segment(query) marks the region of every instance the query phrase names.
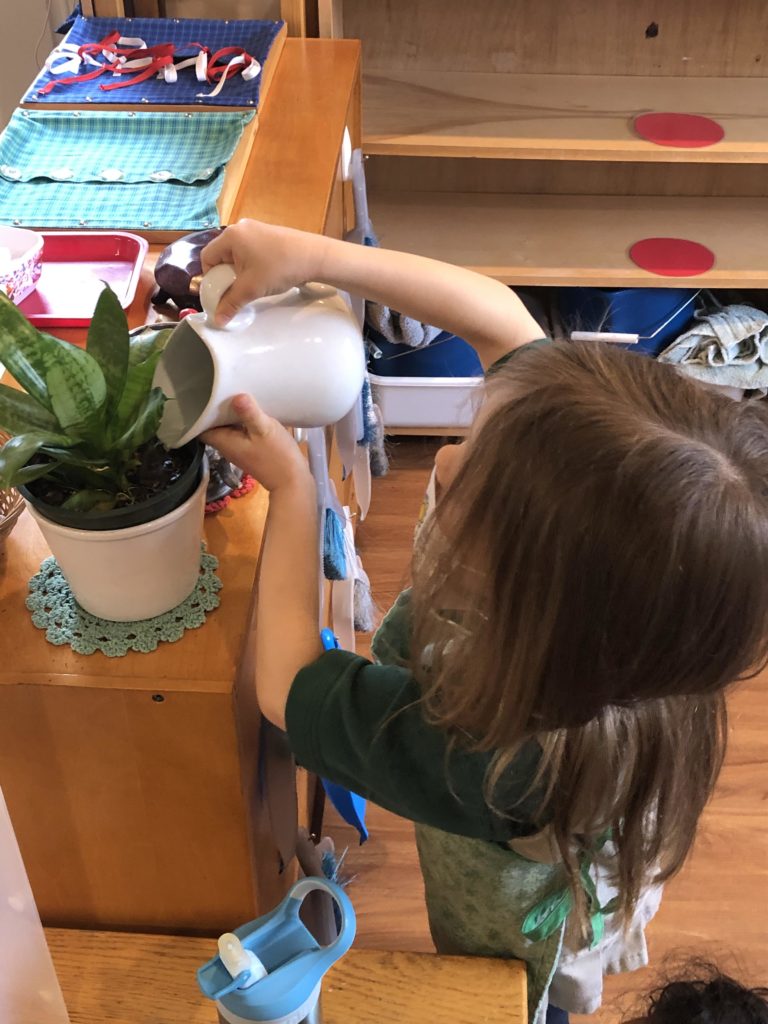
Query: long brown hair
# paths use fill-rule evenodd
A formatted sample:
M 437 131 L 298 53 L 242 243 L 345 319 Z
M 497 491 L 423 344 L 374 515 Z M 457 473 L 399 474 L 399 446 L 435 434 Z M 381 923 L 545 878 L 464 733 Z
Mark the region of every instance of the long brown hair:
M 426 715 L 459 745 L 493 753 L 486 794 L 491 806 L 522 745 L 533 738 L 542 747 L 538 781 L 546 791 L 538 826 L 551 825 L 584 923 L 587 917 L 578 878 L 578 857 L 607 827 L 612 830 L 622 913 L 628 918 L 644 884 L 669 878 L 680 868 L 693 843 L 698 820 L 714 786 L 724 757 L 726 733 L 725 686 L 762 666 L 768 651 L 768 417 L 762 403 L 738 403 L 684 377 L 675 368 L 604 345 L 577 344 L 521 351 L 489 381 L 486 399 L 458 471 L 422 537 L 414 563 L 413 652 L 432 651 L 431 658 L 413 657 Z

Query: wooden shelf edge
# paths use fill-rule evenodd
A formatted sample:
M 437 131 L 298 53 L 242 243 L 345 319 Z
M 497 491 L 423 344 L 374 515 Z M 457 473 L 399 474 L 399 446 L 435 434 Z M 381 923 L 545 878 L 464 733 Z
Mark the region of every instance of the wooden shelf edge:
M 598 139 L 593 143 L 576 143 L 568 139 L 544 142 L 465 136 L 459 138 L 436 135 L 410 136 L 391 136 L 368 134 L 363 131 L 363 150 L 367 156 L 398 156 L 477 159 L 538 160 L 565 162 L 636 163 L 705 165 L 762 165 L 768 162 L 768 144 L 757 151 L 754 147 L 734 148 L 726 151 L 713 147 L 707 149 L 678 149 L 635 142 L 613 149 L 604 141 Z

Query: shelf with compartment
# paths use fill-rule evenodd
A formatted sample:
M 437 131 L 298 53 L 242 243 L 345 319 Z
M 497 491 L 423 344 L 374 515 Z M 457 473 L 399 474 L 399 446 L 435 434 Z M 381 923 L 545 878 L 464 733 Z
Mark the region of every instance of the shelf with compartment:
M 676 77 L 540 74 L 426 70 L 420 69 L 366 70 L 363 80 L 363 143 L 368 154 L 583 161 L 624 161 L 670 163 L 764 163 L 768 157 L 768 107 L 763 80 L 719 77 Z M 650 110 L 704 115 L 717 121 L 726 130 L 723 141 L 697 149 L 658 145 L 641 139 L 634 129 L 634 117 Z
M 768 287 L 768 234 L 758 226 L 768 223 L 768 198 L 565 195 L 534 195 L 436 192 L 377 191 L 370 199 L 373 220 L 382 245 L 465 266 L 515 286 L 546 285 L 612 287 L 651 287 L 680 286 L 761 288 Z M 654 235 L 693 237 L 716 252 L 716 264 L 709 273 L 692 278 L 659 277 L 639 268 L 629 259 L 628 248 L 639 238 Z

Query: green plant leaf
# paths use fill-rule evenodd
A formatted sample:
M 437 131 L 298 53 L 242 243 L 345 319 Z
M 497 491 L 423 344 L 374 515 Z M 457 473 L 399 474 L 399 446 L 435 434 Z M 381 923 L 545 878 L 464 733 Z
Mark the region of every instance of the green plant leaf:
M 116 409 L 124 388 L 128 367 L 130 342 L 126 315 L 117 297 L 110 287 L 106 284 L 98 299 L 88 333 L 86 351 L 98 364 L 105 380 L 107 392 L 108 415 Z
M 116 496 L 105 491 L 93 490 L 80 490 L 73 494 L 63 503 L 62 507 L 72 511 L 88 512 L 97 509 L 105 511 L 115 508 Z
M 150 328 L 130 337 L 129 366 L 134 366 L 146 360 L 157 352 L 162 352 L 165 347 L 173 329 L 172 327 L 155 330 Z
M 15 475 L 15 486 L 18 487 L 28 484 L 49 474 L 56 468 L 52 462 L 47 464 L 33 464 L 25 466 L 18 470 Z
M 34 398 L 51 412 L 52 408 L 48 395 L 45 380 L 48 364 L 44 356 L 45 351 L 50 348 L 43 335 L 35 329 L 5 294 L 0 292 L 0 360 L 20 385 Z
M 128 428 L 112 445 L 113 449 L 132 453 L 156 434 L 162 414 L 165 398 L 160 388 L 154 388 L 149 392 Z
M 16 434 L 31 431 L 47 431 L 58 432 L 61 428 L 55 417 L 43 406 L 28 394 L 19 390 L 0 383 L 0 427 L 9 433 Z
M 156 351 L 145 360 L 129 368 L 126 379 L 125 387 L 114 418 L 114 427 L 113 436 L 120 436 L 128 430 L 134 418 L 146 400 L 152 388 L 152 382 L 157 364 L 161 355 L 161 351 Z
M 63 435 L 53 435 L 31 432 L 13 437 L 0 448 L 0 487 L 5 488 L 16 486 L 16 475 L 40 449 L 49 444 L 61 447 L 66 447 L 71 444 L 70 439 Z
M 91 464 L 78 457 L 70 457 L 70 453 L 60 449 L 50 448 L 44 448 L 40 450 L 50 458 L 54 459 L 56 464 L 51 467 L 51 477 L 63 487 L 72 490 L 84 489 L 105 491 L 112 490 L 116 492 L 121 489 L 119 476 L 111 467 L 93 468 Z
M 105 378 L 99 365 L 88 353 L 70 347 L 71 352 L 49 368 L 46 380 L 53 409 L 63 430 L 74 438 L 95 437 L 103 423 L 101 415 L 105 405 L 107 394 Z M 72 358 L 68 358 L 73 352 L 78 354 Z

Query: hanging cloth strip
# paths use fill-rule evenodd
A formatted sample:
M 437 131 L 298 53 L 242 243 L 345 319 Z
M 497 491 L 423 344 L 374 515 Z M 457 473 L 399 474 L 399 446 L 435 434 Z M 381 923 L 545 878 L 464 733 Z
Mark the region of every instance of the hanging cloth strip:
M 282 22 L 143 18 L 130 19 L 78 18 L 66 38 L 49 56 L 42 71 L 24 99 L 26 103 L 61 102 L 60 93 L 66 89 L 68 103 L 107 102 L 113 94 L 131 86 L 141 86 L 140 102 L 162 104 L 223 103 L 233 106 L 254 106 L 258 104 L 260 73 L 272 46 L 283 27 Z M 209 91 L 199 91 L 204 83 L 212 87 Z

